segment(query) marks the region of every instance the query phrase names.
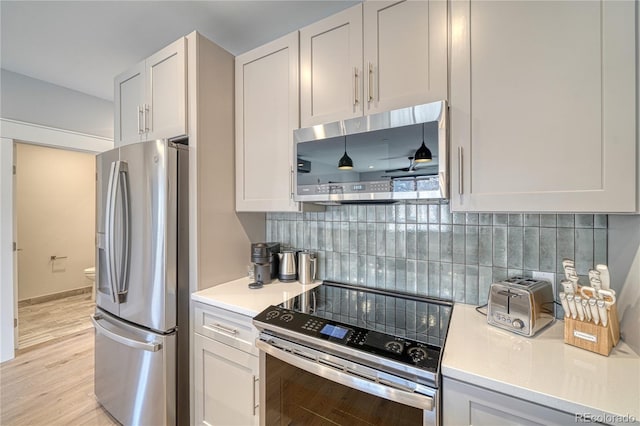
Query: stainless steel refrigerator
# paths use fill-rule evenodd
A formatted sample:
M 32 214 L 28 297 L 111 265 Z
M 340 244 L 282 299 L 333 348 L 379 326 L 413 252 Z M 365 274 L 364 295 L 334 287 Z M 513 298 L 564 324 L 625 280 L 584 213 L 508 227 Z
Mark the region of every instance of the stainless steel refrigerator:
M 189 424 L 188 311 L 189 300 L 188 281 L 188 149 L 185 139 L 182 143 L 157 140 L 128 145 L 97 155 L 96 230 L 96 312 L 93 318 L 95 330 L 95 394 L 101 405 L 116 419 L 124 425 Z

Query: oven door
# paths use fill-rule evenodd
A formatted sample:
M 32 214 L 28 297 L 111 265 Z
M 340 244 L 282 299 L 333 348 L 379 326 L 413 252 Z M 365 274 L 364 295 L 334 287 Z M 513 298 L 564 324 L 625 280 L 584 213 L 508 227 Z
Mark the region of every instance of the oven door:
M 396 378 L 355 363 L 288 342 L 286 348 L 279 343 L 258 340 L 256 344 L 260 350 L 260 400 L 261 412 L 260 425 L 288 425 L 293 424 L 316 425 L 324 424 L 347 425 L 437 425 L 439 421 L 438 409 L 439 401 L 437 390 L 424 386 L 410 383 L 402 384 L 404 379 Z

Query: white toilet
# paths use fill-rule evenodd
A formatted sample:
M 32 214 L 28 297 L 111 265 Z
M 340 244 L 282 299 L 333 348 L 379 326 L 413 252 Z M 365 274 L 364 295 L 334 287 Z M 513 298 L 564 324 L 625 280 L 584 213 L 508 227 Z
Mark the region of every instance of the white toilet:
M 92 283 L 92 296 L 91 300 L 95 300 L 95 267 L 92 267 L 84 269 L 84 274 Z

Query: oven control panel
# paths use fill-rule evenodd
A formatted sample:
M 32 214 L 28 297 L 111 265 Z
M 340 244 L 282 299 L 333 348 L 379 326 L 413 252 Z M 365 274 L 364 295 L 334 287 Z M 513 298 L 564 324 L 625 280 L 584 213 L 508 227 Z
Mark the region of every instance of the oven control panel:
M 293 331 L 314 338 L 326 340 L 336 344 L 342 345 L 373 354 L 386 357 L 431 371 L 436 371 L 440 354 L 440 348 L 434 346 L 404 338 L 345 324 L 335 321 L 275 306 L 271 306 L 254 318 L 254 320 L 262 323 L 268 328 L 269 323 L 279 328 Z

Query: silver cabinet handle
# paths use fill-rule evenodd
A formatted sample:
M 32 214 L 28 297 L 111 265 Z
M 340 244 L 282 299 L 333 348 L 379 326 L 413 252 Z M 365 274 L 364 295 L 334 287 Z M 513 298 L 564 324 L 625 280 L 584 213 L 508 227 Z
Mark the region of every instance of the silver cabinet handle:
M 373 91 L 374 91 L 373 84 L 373 77 L 374 72 L 373 65 L 370 61 L 368 64 L 368 102 L 372 102 L 374 100 Z
M 289 187 L 290 196 L 290 200 L 293 200 L 294 198 L 294 182 L 293 184 L 294 178 L 294 170 L 292 165 L 290 168 Z
M 357 106 L 359 102 L 358 82 L 358 68 L 354 66 L 354 101 L 353 106 Z
M 214 324 L 207 325 L 207 324 L 203 325 L 203 328 L 209 331 L 216 332 L 220 332 L 220 331 L 233 335 L 237 335 L 239 330 L 235 329 L 229 328 L 217 323 L 216 323 Z
M 143 107 L 139 105 L 138 108 L 137 120 L 138 134 L 142 134 L 144 131 L 143 127 L 142 129 L 142 124 L 143 118 L 141 117 L 144 113 L 143 111 Z
M 150 128 L 149 127 L 149 119 L 148 117 L 150 113 L 150 107 L 148 104 L 144 104 L 144 132 L 149 132 Z
M 259 380 L 254 374 L 253 379 L 253 416 L 257 415 L 257 409 L 259 408 L 259 404 L 258 400 L 259 390 L 257 392 L 256 387 L 257 383 L 258 384 Z
M 102 316 L 96 315 L 92 315 L 91 318 L 97 333 L 101 334 L 110 339 L 117 342 L 135 349 L 146 350 L 144 351 L 155 352 L 159 351 L 162 347 L 162 343 L 148 342 L 143 342 L 132 339 L 122 336 L 107 329 L 102 326 L 99 322 Z
M 463 149 L 462 147 L 458 147 L 458 190 L 459 194 L 463 194 Z

